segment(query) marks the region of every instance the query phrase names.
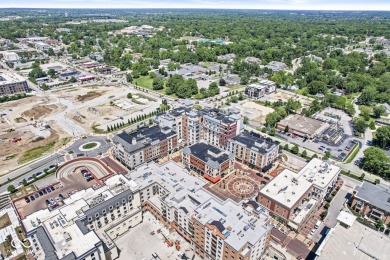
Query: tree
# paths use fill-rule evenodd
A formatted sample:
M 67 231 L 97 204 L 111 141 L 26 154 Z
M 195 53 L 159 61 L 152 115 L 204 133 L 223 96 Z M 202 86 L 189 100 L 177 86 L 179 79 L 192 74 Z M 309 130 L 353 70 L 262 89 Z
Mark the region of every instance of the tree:
M 244 116 L 243 122 L 244 124 L 248 124 L 249 120 L 250 119 L 246 116 Z
M 373 111 L 373 112 L 376 118 L 379 118 L 386 113 L 386 110 L 384 106 L 382 105 L 377 105 L 379 106 L 374 106 Z
M 47 51 L 47 54 L 50 56 L 54 56 L 55 54 L 53 48 L 49 48 Z
M 296 154 L 300 153 L 299 152 L 299 148 L 297 144 L 295 144 L 291 149 L 291 153 Z
M 375 122 L 374 121 L 370 121 L 369 126 L 369 127 L 371 130 L 375 130 L 376 128 Z
M 56 73 L 54 69 L 50 68 L 52 69 L 49 69 L 47 73 L 50 77 L 54 77 Z
M 287 124 L 284 130 L 284 133 L 288 133 L 289 131 L 289 126 Z
M 222 77 L 219 81 L 219 85 L 221 86 L 225 86 L 226 84 L 226 82 Z
M 126 80 L 128 83 L 132 83 L 133 81 L 133 77 L 129 72 L 126 76 Z
M 215 82 L 211 82 L 213 83 L 210 83 L 208 90 L 208 96 L 214 96 L 219 94 L 220 92 L 220 90 L 218 84 Z
M 370 147 L 363 151 L 364 155 L 364 158 L 362 162 L 362 165 L 363 169 L 368 171 L 374 174 L 381 175 L 387 177 L 390 175 L 390 165 L 389 167 L 390 160 L 385 151 L 377 147 Z
M 323 160 L 328 160 L 330 158 L 331 154 L 329 151 L 326 151 L 325 153 L 325 157 L 324 155 Z
M 291 98 L 289 98 L 286 104 L 285 109 L 286 109 L 288 113 L 293 112 L 294 112 L 302 107 L 302 106 L 299 100 L 294 100 Z
M 287 143 L 284 145 L 284 150 L 288 151 L 289 149 L 289 147 Z
M 374 100 L 377 94 L 377 89 L 376 91 L 375 87 L 371 87 L 369 86 L 364 89 L 358 99 L 359 103 L 365 105 L 370 105 Z
M 281 118 L 281 117 L 275 110 L 274 112 L 267 114 L 265 121 L 267 125 L 268 124 L 271 127 L 275 126 L 276 122 L 278 122 Z
M 306 158 L 307 156 L 307 151 L 305 150 L 303 150 L 302 154 L 301 152 L 302 157 Z
M 314 95 L 318 93 L 323 93 L 324 95 L 327 91 L 327 88 L 326 83 L 325 83 L 321 81 L 312 81 L 312 82 L 308 84 L 308 90 L 310 94 Z
M 360 115 L 364 117 L 363 118 L 367 121 L 370 119 L 371 109 L 370 107 L 364 106 L 360 106 Z
M 354 129 L 359 133 L 364 133 L 366 129 L 368 126 L 366 122 L 363 118 L 358 118 L 354 120 Z
M 198 94 L 198 90 L 197 81 L 195 79 L 189 78 L 185 83 L 186 87 L 190 89 L 191 90 L 191 94 L 194 95 Z
M 7 191 L 11 193 L 15 192 L 16 190 L 14 186 L 13 185 L 9 185 L 7 188 Z
M 390 126 L 382 126 L 377 129 L 376 134 L 375 143 L 380 147 L 383 149 L 388 148 L 386 147 L 390 146 Z
M 23 182 L 23 186 L 27 186 L 28 184 L 26 179 L 23 179 L 22 184 Z
M 130 93 L 128 93 L 127 96 L 128 99 L 131 99 L 132 98 L 132 94 Z
M 153 90 L 160 90 L 164 88 L 164 82 L 160 77 L 157 77 L 153 78 L 153 84 L 152 82 Z
M 70 78 L 69 83 L 73 83 L 77 82 L 77 79 L 75 77 L 71 77 L 71 80 Z

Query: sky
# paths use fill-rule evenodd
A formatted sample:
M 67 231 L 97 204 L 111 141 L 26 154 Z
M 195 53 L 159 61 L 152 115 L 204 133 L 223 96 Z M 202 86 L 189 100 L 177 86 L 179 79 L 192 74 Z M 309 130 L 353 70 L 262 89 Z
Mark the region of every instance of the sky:
M 0 8 L 14 7 L 27 8 L 206 8 L 229 9 L 272 9 L 295 10 L 383 10 L 390 11 L 390 0 L 0 0 Z

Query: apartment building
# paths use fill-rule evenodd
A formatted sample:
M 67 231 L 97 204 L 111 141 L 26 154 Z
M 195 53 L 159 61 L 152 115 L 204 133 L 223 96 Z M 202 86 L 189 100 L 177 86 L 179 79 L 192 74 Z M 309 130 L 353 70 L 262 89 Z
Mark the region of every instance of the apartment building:
M 230 153 L 234 155 L 237 161 L 257 170 L 261 171 L 266 169 L 272 165 L 277 159 L 279 152 L 279 142 L 273 140 L 269 138 L 262 137 L 261 135 L 252 132 L 244 131 L 242 133 L 232 138 L 228 141 L 228 149 Z
M 244 93 L 249 98 L 257 100 L 263 97 L 267 94 L 270 94 L 275 92 L 276 90 L 276 83 L 273 82 L 268 80 L 263 80 L 259 82 L 260 83 L 249 85 L 247 86 Z
M 90 188 L 79 191 L 64 200 L 64 205 L 52 210 L 46 208 L 37 211 L 32 214 L 25 217 L 22 222 L 28 238 L 32 241 L 32 245 L 31 249 L 35 259 L 84 259 L 88 260 L 107 259 L 113 259 L 117 258 L 119 253 L 114 241 L 117 237 L 122 235 L 142 221 L 142 215 L 140 197 L 138 190 L 131 188 L 135 185 L 122 175 L 116 175 L 106 180 L 103 186 L 97 189 Z
M 363 182 L 360 186 L 356 186 L 354 191 L 352 200 L 351 207 L 358 212 L 374 222 L 376 222 L 381 219 L 385 225 L 390 224 L 390 192 L 389 188 L 381 185 L 375 185 L 367 182 Z
M 166 156 L 178 147 L 177 133 L 171 130 L 173 129 L 167 126 L 162 128 L 158 126 L 140 128 L 137 132 L 130 134 L 124 132 L 116 135 L 113 139 L 113 154 L 115 158 L 128 168 L 131 169 L 145 162 L 147 162 Z
M 240 116 L 240 112 L 233 112 L 223 113 L 218 110 L 211 110 L 203 115 L 203 139 L 208 143 L 223 149 L 227 149 L 228 142 L 229 140 L 243 131 L 243 123 Z
M 337 182 L 340 170 L 340 168 L 318 159 L 312 159 L 300 172 L 295 173 L 287 169 L 284 170 L 263 188 L 259 192 L 257 200 L 259 203 L 270 210 L 270 214 L 277 220 L 287 225 L 291 228 L 299 231 L 316 211 L 321 203 L 330 193 Z
M 234 166 L 234 156 L 228 152 L 211 145 L 204 142 L 201 142 L 185 147 L 182 152 L 182 163 L 189 169 L 201 174 L 208 180 L 213 183 L 218 182 L 224 175 L 232 170 Z
M 31 91 L 26 80 L 19 76 L 20 75 L 9 73 L 10 72 L 4 70 L 0 70 L 0 97 L 3 96 L 14 95 L 16 94 L 27 93 Z
M 205 109 L 201 110 L 197 110 L 186 107 L 180 107 L 157 116 L 155 120 L 161 127 L 170 126 L 178 135 L 178 139 L 182 139 L 189 145 L 190 145 L 203 141 L 220 148 L 226 149 L 228 140 L 237 135 L 243 131 L 243 123 L 238 112 L 223 112 L 217 109 L 213 109 L 209 110 Z
M 135 183 L 140 191 L 143 211 L 148 210 L 168 228 L 175 231 L 192 243 L 194 252 L 204 259 L 242 259 L 251 260 L 259 259 L 263 255 L 269 244 L 270 228 L 269 223 L 270 217 L 266 208 L 253 201 L 245 201 L 241 203 L 237 203 L 231 200 L 222 201 L 203 187 L 208 183 L 203 179 L 189 174 L 187 170 L 182 168 L 176 163 L 170 161 L 162 165 L 158 165 L 153 162 L 148 164 L 137 167 L 134 171 L 125 176 Z

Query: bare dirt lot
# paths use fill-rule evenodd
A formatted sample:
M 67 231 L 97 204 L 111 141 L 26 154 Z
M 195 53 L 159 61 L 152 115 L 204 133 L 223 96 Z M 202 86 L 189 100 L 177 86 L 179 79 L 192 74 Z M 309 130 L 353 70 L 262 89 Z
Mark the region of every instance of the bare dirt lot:
M 244 109 L 245 113 L 251 121 L 255 121 L 253 122 L 264 124 L 265 122 L 266 115 L 273 112 L 275 110 L 272 108 L 260 105 L 254 102 L 249 101 L 242 104 L 242 106 Z
M 302 95 L 296 94 L 295 93 L 280 89 L 278 89 L 276 93 L 273 93 L 265 96 L 260 100 L 264 101 L 268 101 L 273 102 L 280 101 L 287 102 L 287 100 L 291 98 L 294 100 L 299 100 L 301 103 L 303 108 L 304 107 L 309 107 L 313 100 L 313 99 Z
M 49 115 L 52 111 L 57 109 L 59 107 L 56 105 L 53 104 L 49 105 L 38 105 L 22 113 L 22 116 L 28 119 L 31 118 L 35 119 L 36 120 L 44 116 Z
M 88 92 L 87 93 L 83 95 L 79 95 L 77 98 L 78 101 L 81 102 L 82 102 L 94 99 L 104 94 L 104 92 L 90 91 Z

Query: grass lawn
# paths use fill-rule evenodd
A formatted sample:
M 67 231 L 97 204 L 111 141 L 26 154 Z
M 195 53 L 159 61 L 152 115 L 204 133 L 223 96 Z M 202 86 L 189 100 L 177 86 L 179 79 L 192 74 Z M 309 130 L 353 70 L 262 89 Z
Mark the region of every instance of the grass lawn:
M 158 92 L 158 93 L 165 94 L 165 86 L 163 89 L 157 90 L 153 90 L 153 79 L 148 76 L 141 76 L 140 78 L 133 80 L 133 84 L 144 88 Z
M 360 149 L 358 144 L 355 144 L 345 161 L 345 163 L 349 163 L 352 162 L 358 153 Z
M 243 88 L 246 86 L 242 85 L 238 84 L 238 85 L 229 86 L 226 88 L 230 89 L 228 90 L 231 91 Z
M 91 149 L 97 146 L 97 143 L 93 142 L 94 143 L 88 143 L 82 146 L 83 149 Z
M 0 229 L 2 229 L 12 224 L 10 219 L 8 213 L 4 214 L 4 215 L 0 217 Z
M 32 149 L 25 151 L 22 155 L 18 160 L 18 163 L 21 164 L 25 163 L 32 160 L 36 159 L 42 156 L 43 154 L 52 150 L 56 143 L 56 141 L 51 141 L 53 142 L 48 143 L 45 145 L 36 147 Z

